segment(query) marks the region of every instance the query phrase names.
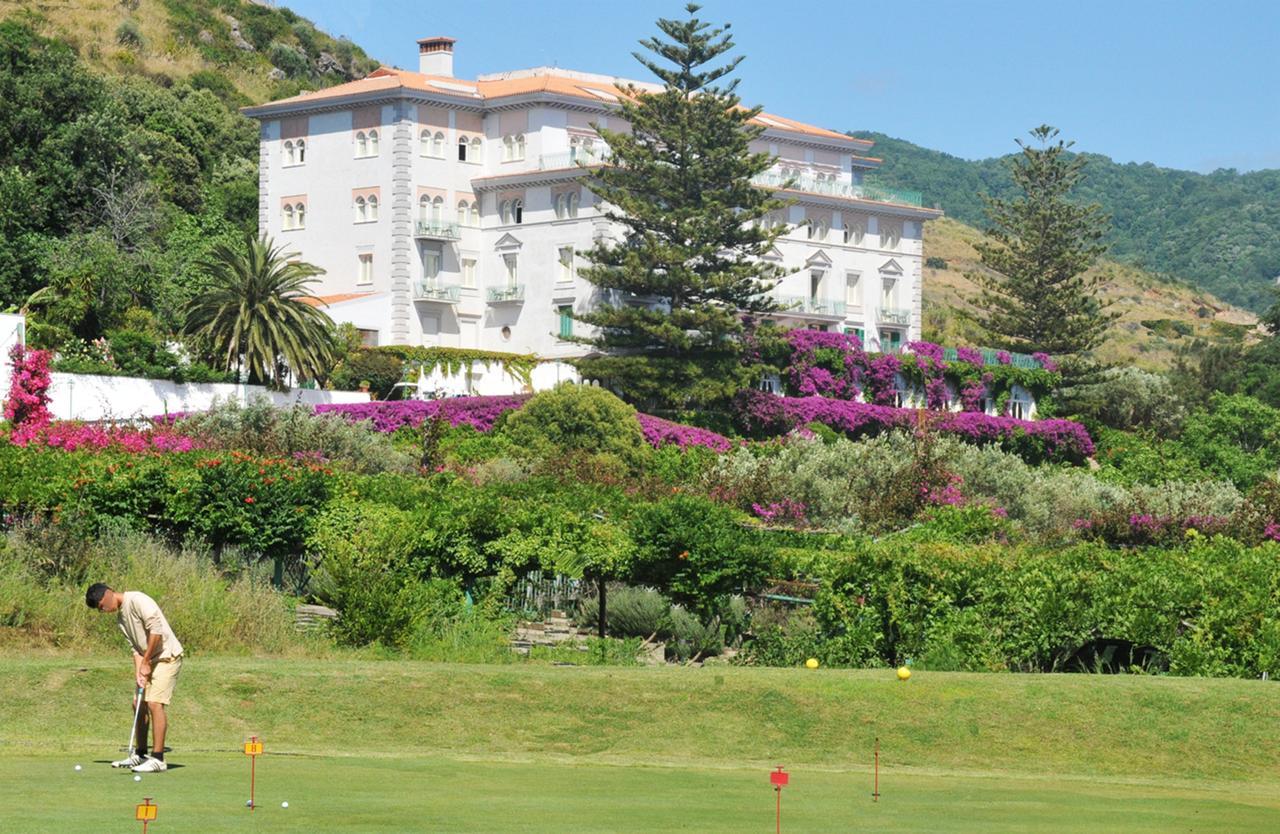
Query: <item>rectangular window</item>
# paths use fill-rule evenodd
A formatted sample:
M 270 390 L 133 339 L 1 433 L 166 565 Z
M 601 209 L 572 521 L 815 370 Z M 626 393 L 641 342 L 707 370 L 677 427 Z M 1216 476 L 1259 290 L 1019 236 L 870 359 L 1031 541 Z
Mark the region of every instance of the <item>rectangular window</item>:
M 559 282 L 570 282 L 574 280 L 574 251 L 573 247 L 560 247 L 558 250 L 558 262 L 559 264 L 558 277 Z
M 820 270 L 811 270 L 810 275 L 810 298 L 816 300 L 821 297 L 822 287 L 822 283 L 824 275 L 824 271 Z
M 861 307 L 861 301 L 859 291 L 860 274 L 856 273 L 850 272 L 846 274 L 845 301 L 846 305 L 851 308 Z
M 357 329 L 359 334 L 362 347 L 378 347 L 379 331 L 370 329 Z
M 559 335 L 561 339 L 570 339 L 573 335 L 572 305 L 562 305 L 558 307 L 560 328 Z
M 360 253 L 358 256 L 358 270 L 357 283 L 363 285 L 372 283 L 373 279 L 373 253 Z
M 897 330 L 880 330 L 881 352 L 888 353 L 900 353 L 902 345 L 902 332 Z
M 895 308 L 895 297 L 896 279 L 890 278 L 882 278 L 882 289 L 881 308 Z
M 516 287 L 518 278 L 518 259 L 516 255 L 512 254 L 503 255 L 505 268 L 507 284 L 508 287 Z
M 441 260 L 441 255 L 438 250 L 430 249 L 426 249 L 423 253 L 423 276 L 429 285 L 434 285 L 438 278 L 440 270 Z
M 462 286 L 465 288 L 476 288 L 476 259 L 464 258 L 462 261 Z

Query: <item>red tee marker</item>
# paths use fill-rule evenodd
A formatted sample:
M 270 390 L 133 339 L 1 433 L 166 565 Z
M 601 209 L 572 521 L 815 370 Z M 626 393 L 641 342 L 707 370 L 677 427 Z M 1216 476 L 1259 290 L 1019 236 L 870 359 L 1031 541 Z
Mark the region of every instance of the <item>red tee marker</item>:
M 776 795 L 776 831 L 780 834 L 781 830 L 780 814 L 781 800 L 781 789 L 789 784 L 789 775 L 784 771 L 783 766 L 777 766 L 776 770 L 770 773 L 770 781 L 774 788 Z

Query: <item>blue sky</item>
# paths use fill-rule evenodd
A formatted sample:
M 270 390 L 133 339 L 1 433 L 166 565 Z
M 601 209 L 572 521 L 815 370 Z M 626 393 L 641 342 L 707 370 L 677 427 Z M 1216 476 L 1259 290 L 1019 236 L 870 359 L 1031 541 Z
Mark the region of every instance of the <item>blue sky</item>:
M 698 16 L 717 23 L 732 22 L 738 51 L 748 56 L 737 72 L 744 100 L 780 114 L 837 130 L 876 130 L 969 159 L 996 156 L 1014 150 L 1013 140 L 1040 123 L 1054 124 L 1081 149 L 1115 158 L 1191 170 L 1280 168 L 1280 3 L 1273 0 L 1166 0 L 1071 0 L 1055 3 L 1003 0 L 922 0 L 874 3 L 707 0 Z M 417 69 L 416 38 L 437 35 L 456 37 L 455 74 L 462 77 L 547 64 L 650 80 L 631 54 L 640 38 L 655 34 L 654 18 L 683 16 L 684 3 L 545 0 L 282 0 L 283 4 L 335 35 L 346 35 L 383 63 Z

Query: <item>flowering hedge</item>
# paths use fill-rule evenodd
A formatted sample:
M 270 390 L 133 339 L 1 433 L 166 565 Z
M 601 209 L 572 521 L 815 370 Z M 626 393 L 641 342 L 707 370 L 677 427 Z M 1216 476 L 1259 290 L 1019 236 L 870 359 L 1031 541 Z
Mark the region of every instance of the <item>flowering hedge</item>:
M 738 399 L 738 417 L 748 433 L 758 436 L 779 435 L 814 422 L 820 423 L 854 438 L 872 435 L 894 429 L 909 429 L 916 425 L 925 412 L 868 403 L 819 397 L 779 397 L 761 392 L 749 392 Z M 992 444 L 1019 455 L 1030 462 L 1053 461 L 1080 463 L 1093 454 L 1094 445 L 1083 425 L 1067 420 L 1027 421 L 972 412 L 927 413 L 927 424 L 930 429 L 976 444 Z
M 52 416 L 48 409 L 50 398 L 48 393 L 51 383 L 49 368 L 50 352 L 39 350 L 30 350 L 18 343 L 11 350 L 9 356 L 12 368 L 12 374 L 9 392 L 4 404 L 4 418 L 13 424 L 12 442 L 22 445 L 52 420 Z
M 404 401 L 316 405 L 316 412 L 339 414 L 354 422 L 369 420 L 376 431 L 387 433 L 403 428 L 415 428 L 438 414 L 448 420 L 452 427 L 466 423 L 481 432 L 489 432 L 502 414 L 520 408 L 530 399 L 530 395 L 464 397 L 427 401 L 412 400 Z M 700 446 L 720 452 L 727 451 L 734 445 L 732 440 L 709 430 L 688 426 L 645 414 L 636 414 L 646 441 L 656 448 L 673 443 L 683 449 L 693 446 Z
M 416 428 L 426 421 L 439 415 L 455 427 L 465 423 L 482 432 L 488 432 L 502 414 L 522 407 L 529 398 L 526 394 L 513 396 L 485 396 L 450 398 L 430 401 L 414 400 L 349 404 L 322 404 L 315 407 L 316 412 L 338 414 L 353 422 L 371 421 L 375 431 L 390 433 L 402 428 Z
M 694 446 L 704 447 L 717 452 L 726 452 L 733 448 L 735 443 L 727 437 L 705 429 L 688 426 L 645 414 L 639 413 L 637 417 L 646 440 L 655 448 L 671 444 L 678 445 L 682 450 Z
M 925 340 L 907 343 L 907 354 L 867 354 L 858 338 L 851 334 L 795 329 L 787 332 L 780 348 L 787 354 L 776 357 L 790 394 L 803 397 L 816 395 L 848 400 L 860 398 L 880 406 L 895 406 L 899 376 L 922 391 L 927 409 L 935 411 L 947 410 L 956 394 L 964 411 L 981 411 L 987 397 L 995 401 L 997 411 L 1004 412 L 1012 385 L 1020 385 L 1042 399 L 1058 382 L 1057 366 L 1047 354 L 1033 354 L 1037 368 L 1015 366 L 1010 353 L 1001 350 L 993 354 L 994 364 L 987 365 L 987 356 L 978 349 L 962 347 L 955 350 L 955 359 L 948 361 L 945 348 Z
M 154 428 L 141 430 L 123 426 L 97 426 L 74 421 L 55 421 L 19 439 L 15 431 L 12 441 L 18 445 L 36 444 L 71 451 L 84 448 L 97 450 L 114 449 L 132 453 L 153 452 L 184 452 L 199 448 L 202 444 L 195 439 L 175 432 L 165 426 L 157 424 Z

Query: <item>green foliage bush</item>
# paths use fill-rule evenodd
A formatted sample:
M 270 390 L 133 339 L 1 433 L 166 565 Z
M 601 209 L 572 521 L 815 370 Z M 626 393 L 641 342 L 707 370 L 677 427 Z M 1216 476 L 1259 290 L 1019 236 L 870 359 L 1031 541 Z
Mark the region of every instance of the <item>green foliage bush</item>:
M 214 404 L 209 410 L 185 415 L 174 426 L 178 432 L 200 440 L 211 448 L 242 451 L 266 456 L 290 458 L 303 456 L 362 473 L 395 472 L 405 474 L 416 472 L 417 462 L 413 455 L 395 447 L 390 438 L 374 431 L 366 425 L 353 424 L 337 415 L 316 414 L 310 406 L 299 404 L 289 408 L 280 408 L 264 397 L 258 397 L 246 404 L 231 400 Z
M 518 411 L 507 416 L 501 429 L 514 445 L 527 453 L 545 457 L 558 450 L 615 455 L 628 464 L 638 464 L 646 445 L 633 408 L 608 391 L 595 386 L 563 383 L 555 388 L 535 395 Z
M 665 589 L 674 600 L 703 616 L 714 614 L 717 597 L 757 587 L 768 574 L 771 560 L 757 532 L 743 524 L 738 514 L 731 509 L 702 497 L 680 493 L 637 508 L 631 523 L 631 534 L 636 546 L 635 564 L 631 572 L 631 581 Z
M 340 390 L 357 390 L 363 383 L 368 383 L 370 392 L 380 399 L 385 399 L 390 396 L 396 383 L 402 380 L 404 373 L 403 363 L 396 357 L 383 353 L 367 350 L 362 350 L 348 356 L 334 369 L 330 380 L 334 387 Z
M 119 24 L 115 33 L 116 43 L 131 50 L 141 50 L 144 45 L 144 38 L 136 22 L 130 19 L 126 19 Z
M 670 613 L 672 606 L 671 601 L 656 589 L 613 584 L 607 587 L 607 633 L 615 636 L 648 638 L 662 632 L 665 620 Z M 574 620 L 577 627 L 594 630 L 598 627 L 599 607 L 598 593 L 589 592 L 580 600 Z

